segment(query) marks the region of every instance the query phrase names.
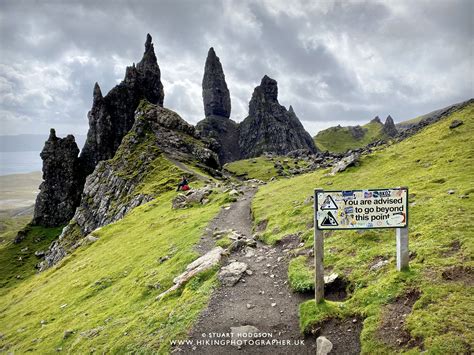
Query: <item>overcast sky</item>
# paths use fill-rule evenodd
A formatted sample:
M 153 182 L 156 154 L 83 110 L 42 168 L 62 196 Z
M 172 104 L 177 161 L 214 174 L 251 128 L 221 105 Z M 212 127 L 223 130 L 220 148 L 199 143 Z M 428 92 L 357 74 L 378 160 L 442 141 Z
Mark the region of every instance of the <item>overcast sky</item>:
M 165 92 L 164 106 L 173 109 L 189 122 L 194 124 L 203 118 L 201 82 L 208 47 L 213 46 L 223 65 L 232 100 L 232 119 L 240 121 L 247 116 L 249 98 L 265 73 L 278 81 L 280 103 L 288 107 L 290 103 L 308 131 L 313 135 L 319 130 L 336 124 L 349 125 L 363 124 L 378 114 L 383 120 L 389 113 L 398 122 L 473 97 L 474 0 L 314 1 L 177 0 L 161 1 L 60 1 L 38 1 L 0 0 L 0 114 L 2 134 L 47 133 L 50 127 L 55 127 L 60 134 L 83 134 L 87 132 L 87 113 L 91 106 L 94 82 L 99 82 L 104 95 L 123 78 L 126 66 L 141 59 L 147 32 L 153 36 Z

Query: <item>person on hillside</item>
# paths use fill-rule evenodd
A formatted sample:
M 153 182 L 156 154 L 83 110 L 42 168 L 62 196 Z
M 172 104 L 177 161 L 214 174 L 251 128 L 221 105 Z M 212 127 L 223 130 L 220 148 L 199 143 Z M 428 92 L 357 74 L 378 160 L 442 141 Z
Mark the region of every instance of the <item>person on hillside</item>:
M 182 176 L 182 178 L 177 187 L 177 190 L 175 191 L 181 191 L 179 190 L 185 191 L 189 190 L 189 185 L 188 181 L 185 176 Z

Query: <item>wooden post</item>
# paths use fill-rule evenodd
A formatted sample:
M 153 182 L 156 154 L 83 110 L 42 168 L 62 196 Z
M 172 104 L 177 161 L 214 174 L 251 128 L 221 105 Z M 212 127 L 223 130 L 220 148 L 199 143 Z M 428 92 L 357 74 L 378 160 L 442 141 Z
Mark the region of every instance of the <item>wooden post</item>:
M 317 192 L 321 192 L 324 190 L 319 188 L 314 190 L 314 246 L 315 268 L 315 298 L 316 304 L 320 303 L 324 298 L 324 263 L 323 265 L 324 246 L 323 231 L 317 228 L 317 200 L 316 198 Z
M 397 264 L 397 271 L 401 271 L 408 268 L 409 264 L 409 255 L 408 232 L 408 220 L 406 227 L 396 229 L 396 242 Z M 405 187 L 399 187 L 402 189 L 408 189 Z M 408 217 L 408 211 L 406 211 L 407 215 Z
M 397 270 L 400 271 L 404 269 L 408 268 L 409 260 L 408 237 L 408 226 L 403 228 L 396 228 L 396 240 L 397 262 Z

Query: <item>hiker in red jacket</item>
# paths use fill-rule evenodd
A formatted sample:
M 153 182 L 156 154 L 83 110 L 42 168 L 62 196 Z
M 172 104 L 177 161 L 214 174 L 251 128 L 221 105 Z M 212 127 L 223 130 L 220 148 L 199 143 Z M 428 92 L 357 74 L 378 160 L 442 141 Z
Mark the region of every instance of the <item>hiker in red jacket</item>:
M 179 183 L 176 191 L 181 191 L 179 190 L 186 191 L 190 189 L 188 183 L 189 185 L 188 181 L 185 176 L 182 176 L 182 180 Z

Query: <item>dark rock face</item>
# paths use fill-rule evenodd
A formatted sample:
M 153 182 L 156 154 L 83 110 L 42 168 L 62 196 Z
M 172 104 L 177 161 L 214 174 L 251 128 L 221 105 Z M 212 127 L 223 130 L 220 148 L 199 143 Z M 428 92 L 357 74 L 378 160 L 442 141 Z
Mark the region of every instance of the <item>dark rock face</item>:
M 359 125 L 357 126 L 352 126 L 348 127 L 349 129 L 350 134 L 356 139 L 362 139 L 365 135 L 366 131 L 360 126 Z
M 40 187 L 40 192 L 37 196 L 34 213 L 33 224 L 51 227 L 65 224 L 71 219 L 80 200 L 83 186 L 83 179 L 78 157 L 79 150 L 73 136 L 69 135 L 65 138 L 60 138 L 56 137 L 55 129 L 51 129 L 50 135 L 40 155 L 43 161 L 43 181 Z
M 238 142 L 239 137 L 238 128 L 238 124 L 229 119 L 231 110 L 230 97 L 222 67 L 219 59 L 216 55 L 214 49 L 210 48 L 206 62 L 202 84 L 204 109 L 206 118 L 196 125 L 196 129 L 203 138 L 207 139 L 211 142 L 213 151 L 217 152 L 221 164 L 240 159 L 240 154 Z
M 60 261 L 63 257 L 81 245 L 85 237 L 96 229 L 121 219 L 134 208 L 151 200 L 170 187 L 157 186 L 145 193 L 140 189 L 141 183 L 163 164 L 163 159 L 170 160 L 178 164 L 182 162 L 191 163 L 205 170 L 210 171 L 219 167 L 217 155 L 206 146 L 204 142 L 198 139 L 194 127 L 185 122 L 179 115 L 172 111 L 159 106 L 143 102 L 137 109 L 134 124 L 129 134 L 125 136 L 121 145 L 113 159 L 100 162 L 92 173 L 86 179 L 81 202 L 68 226 L 64 229 L 59 239 L 52 244 L 40 266 L 40 270 L 44 270 Z M 177 180 L 179 176 L 171 177 Z
M 202 85 L 203 92 L 202 93 L 204 104 L 205 117 L 214 116 L 219 116 L 229 118 L 231 110 L 231 104 L 229 91 L 225 80 L 225 76 L 220 61 L 212 47 L 209 50 L 206 62 Z
M 385 123 L 382 129 L 382 133 L 390 137 L 395 137 L 398 133 L 398 131 L 391 116 L 389 115 L 386 119 Z
M 218 155 L 220 163 L 223 164 L 240 159 L 239 140 L 239 131 L 238 124 L 229 119 L 218 116 L 210 116 L 199 122 L 196 126 L 196 130 L 200 135 L 201 137 L 205 138 L 211 142 L 211 147 Z
M 375 123 L 382 124 L 381 120 L 380 120 L 379 116 L 375 116 L 377 117 L 373 117 L 375 118 L 371 120 L 370 123 Z
M 264 76 L 260 85 L 256 87 L 249 104 L 249 115 L 240 125 L 239 145 L 242 158 L 255 157 L 261 155 L 265 152 L 270 152 L 283 155 L 289 152 L 300 149 L 307 149 L 314 153 L 317 151 L 311 136 L 305 130 L 291 106 L 288 110 L 278 102 L 278 91 L 277 82 L 267 76 Z
M 163 87 L 161 81 L 161 75 L 151 38 L 148 33 L 145 45 L 145 52 L 141 61 L 136 65 L 127 68 L 124 80 L 103 97 L 98 84 L 95 85 L 93 105 L 88 115 L 90 127 L 88 133 L 86 142 L 80 156 L 86 175 L 91 174 L 98 162 L 112 158 L 125 135 L 131 128 L 134 122 L 134 113 L 141 99 L 145 99 L 152 103 L 162 106 L 164 97 Z

